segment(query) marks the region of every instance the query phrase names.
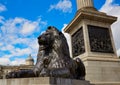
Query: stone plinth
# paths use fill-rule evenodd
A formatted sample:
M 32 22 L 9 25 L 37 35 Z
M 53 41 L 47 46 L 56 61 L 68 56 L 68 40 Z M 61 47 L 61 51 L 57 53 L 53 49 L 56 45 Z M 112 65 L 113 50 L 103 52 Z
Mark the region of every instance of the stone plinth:
M 119 85 L 120 85 L 120 59 L 116 59 L 110 58 L 112 59 L 108 58 L 110 59 L 106 58 L 108 59 L 103 58 L 105 59 L 101 58 L 97 59 L 99 58 L 90 58 L 86 60 L 85 59 L 84 63 L 86 67 L 86 80 L 89 80 L 91 82 L 102 82 L 100 83 L 105 82 L 110 82 L 108 83 L 113 82 L 119 82 Z M 98 85 L 102 85 L 102 84 L 98 84 Z M 105 84 L 103 84 L 103 85 L 107 85 Z M 112 83 L 111 85 L 113 85 Z
M 94 85 L 120 85 L 120 60 L 118 57 L 117 59 L 115 44 L 114 46 L 114 42 L 111 29 L 111 24 L 115 22 L 117 19 L 116 17 L 107 15 L 105 13 L 99 12 L 95 10 L 91 10 L 83 7 L 84 9 L 79 8 L 79 9 L 75 17 L 74 18 L 67 26 L 64 30 L 66 32 L 70 34 L 72 39 L 72 44 L 71 43 L 73 54 L 72 58 L 79 58 L 84 62 L 86 69 L 86 80 L 88 80 Z M 92 42 L 93 41 L 90 39 L 93 39 L 94 42 L 94 39 L 96 38 L 96 42 L 102 42 L 102 40 L 97 39 L 100 38 L 104 38 L 104 41 L 107 33 L 109 34 L 109 38 L 106 38 L 107 41 L 108 39 L 111 40 L 105 44 L 107 45 L 103 44 L 105 45 L 100 49 L 105 51 L 98 51 L 99 47 L 99 45 L 102 45 L 102 43 L 100 44 L 96 44 L 96 46 L 90 42 Z M 92 0 L 77 0 L 77 5 L 80 6 L 85 6 L 86 4 L 84 3 L 91 1 L 92 3 Z M 107 52 L 107 49 L 103 50 L 105 49 L 103 48 L 109 44 L 109 42 L 111 42 L 110 48 L 111 47 L 113 52 Z M 95 31 L 90 31 L 92 28 L 89 27 L 92 26 L 97 30 L 99 30 L 100 31 L 99 32 Z M 101 30 L 109 30 L 105 33 L 102 33 L 99 29 L 99 26 Z M 99 35 L 99 33 L 103 34 L 101 35 L 97 38 L 96 37 L 98 35 Z M 92 38 L 91 38 L 92 33 L 93 34 L 95 34 Z M 96 47 L 96 48 L 93 52 L 93 48 Z M 83 3 L 85 4 L 81 5 L 79 5 Z M 73 37 L 76 35 L 78 37 Z M 87 4 L 87 6 L 91 6 L 89 5 Z M 79 41 L 77 40 L 78 38 L 79 40 Z M 74 40 L 75 43 L 73 43 Z M 77 45 L 76 43 L 77 41 Z M 92 4 L 91 5 L 92 7 Z M 79 31 L 80 30 L 82 31 Z
M 120 85 L 120 82 L 95 82 L 94 84 L 90 84 L 93 85 Z
M 89 85 L 91 84 L 87 81 L 79 80 L 69 79 L 59 78 L 55 78 L 51 77 L 53 78 L 49 77 L 41 77 L 37 78 L 26 78 L 12 79 L 1 79 L 0 81 L 0 85 Z

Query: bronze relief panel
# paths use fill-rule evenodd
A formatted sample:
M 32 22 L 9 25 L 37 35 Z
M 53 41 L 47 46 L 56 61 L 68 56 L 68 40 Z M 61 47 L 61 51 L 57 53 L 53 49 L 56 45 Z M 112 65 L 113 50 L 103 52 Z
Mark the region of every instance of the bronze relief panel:
M 73 57 L 75 57 L 85 52 L 84 38 L 83 33 L 83 28 L 82 26 L 79 30 L 72 35 L 72 49 Z
M 108 28 L 100 27 L 96 26 L 88 25 L 88 30 L 90 43 L 91 51 L 94 52 L 110 53 L 114 53 L 111 41 L 110 32 L 109 34 L 109 29 Z

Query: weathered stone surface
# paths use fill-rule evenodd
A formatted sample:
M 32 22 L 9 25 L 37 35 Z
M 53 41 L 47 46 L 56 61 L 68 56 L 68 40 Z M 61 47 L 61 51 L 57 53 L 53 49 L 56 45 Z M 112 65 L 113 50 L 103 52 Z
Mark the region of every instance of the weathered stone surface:
M 119 82 L 120 80 L 120 62 L 119 58 L 118 61 L 116 61 L 111 59 L 110 61 L 108 60 L 109 61 L 105 60 L 107 61 L 103 60 L 105 59 L 101 60 L 103 59 L 99 60 L 101 59 L 96 59 L 96 61 L 95 61 L 91 59 L 87 61 L 85 61 L 86 69 L 87 76 L 86 74 L 86 79 L 91 81 L 92 82 Z
M 14 79 L 1 79 L 0 81 L 0 85 L 89 85 L 91 84 L 87 81 L 81 80 L 65 79 L 61 78 L 45 77 L 40 77 L 38 78 L 28 78 Z

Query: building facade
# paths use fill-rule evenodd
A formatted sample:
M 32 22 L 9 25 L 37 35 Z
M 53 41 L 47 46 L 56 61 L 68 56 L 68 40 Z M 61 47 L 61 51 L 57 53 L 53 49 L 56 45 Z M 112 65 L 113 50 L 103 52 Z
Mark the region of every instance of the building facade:
M 9 65 L 5 66 L 1 65 L 0 68 L 0 79 L 5 78 L 5 75 L 9 73 L 9 72 L 21 70 L 32 69 L 34 65 L 34 60 L 30 54 L 26 60 L 25 59 L 25 64 L 22 64 L 18 66 L 11 66 Z

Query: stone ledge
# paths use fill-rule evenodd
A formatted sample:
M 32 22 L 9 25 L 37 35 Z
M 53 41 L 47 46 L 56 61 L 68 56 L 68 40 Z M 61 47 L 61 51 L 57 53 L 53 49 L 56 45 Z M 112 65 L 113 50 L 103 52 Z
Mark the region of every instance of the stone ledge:
M 37 78 L 26 78 L 12 79 L 1 79 L 0 81 L 0 85 L 89 85 L 91 84 L 87 81 L 81 80 L 70 79 L 60 78 L 46 77 L 39 77 Z
M 92 82 L 92 85 L 120 85 L 120 82 Z

